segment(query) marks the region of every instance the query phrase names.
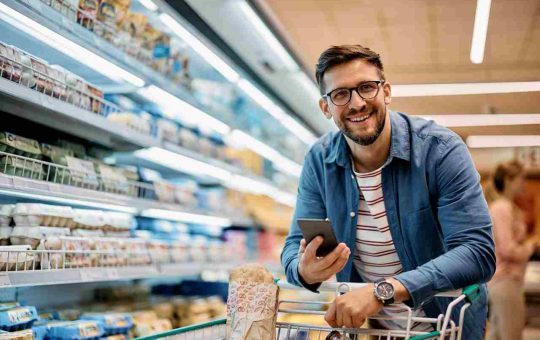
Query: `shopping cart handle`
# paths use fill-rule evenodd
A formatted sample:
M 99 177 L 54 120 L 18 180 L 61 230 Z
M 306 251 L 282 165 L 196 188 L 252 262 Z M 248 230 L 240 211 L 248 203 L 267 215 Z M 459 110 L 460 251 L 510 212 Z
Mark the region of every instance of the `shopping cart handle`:
M 478 284 L 474 284 L 464 288 L 462 292 L 466 297 L 466 301 L 470 303 L 471 303 L 477 299 L 479 297 L 480 293 L 480 287 Z

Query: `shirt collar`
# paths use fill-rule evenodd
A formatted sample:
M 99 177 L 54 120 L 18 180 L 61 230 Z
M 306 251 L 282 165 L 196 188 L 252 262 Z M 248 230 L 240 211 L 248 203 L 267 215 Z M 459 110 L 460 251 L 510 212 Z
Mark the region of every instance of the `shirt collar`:
M 410 161 L 410 128 L 405 118 L 399 113 L 390 111 L 391 133 L 391 144 L 389 158 L 386 164 L 389 164 L 394 157 L 409 161 Z M 343 133 L 339 132 L 335 137 L 330 145 L 330 151 L 325 160 L 326 163 L 331 163 L 336 162 L 339 166 L 344 166 L 350 162 L 350 151 Z

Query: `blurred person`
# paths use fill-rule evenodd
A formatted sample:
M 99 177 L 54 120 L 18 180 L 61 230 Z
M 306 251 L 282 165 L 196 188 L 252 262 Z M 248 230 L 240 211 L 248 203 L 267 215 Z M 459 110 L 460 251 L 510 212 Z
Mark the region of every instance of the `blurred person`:
M 281 257 L 288 281 L 316 292 L 320 284 L 335 274 L 338 281 L 370 283 L 365 287 L 353 290 L 336 298 L 327 311 L 325 319 L 333 327 L 361 327 L 367 317 L 377 314 L 386 304 L 403 303 L 415 308 L 416 316 L 436 317 L 445 311 L 451 298 L 431 298 L 437 293 L 488 281 L 495 271 L 495 253 L 491 230 L 491 220 L 476 170 L 466 146 L 460 137 L 453 132 L 430 121 L 389 110 L 392 86 L 385 76 L 380 56 L 368 48 L 358 45 L 333 46 L 322 53 L 316 67 L 316 77 L 321 93 L 320 108 L 327 119 L 332 119 L 340 131 L 327 133 L 315 143 L 306 155 L 299 183 L 295 212 Z M 340 243 L 331 253 L 322 258 L 315 255 L 323 240 L 318 236 L 307 245 L 297 223 L 298 218 L 328 218 Z M 479 298 L 467 311 L 463 329 L 463 339 L 472 340 L 483 339 L 487 313 L 487 294 L 485 284 L 481 284 Z M 379 325 L 386 328 L 405 328 L 404 322 L 390 321 Z M 403 315 L 403 306 L 382 311 L 389 315 Z M 433 325 L 414 324 L 414 330 L 428 331 Z M 451 317 L 458 320 L 458 309 Z
M 531 242 L 526 242 L 527 230 L 523 212 L 514 202 L 515 197 L 523 191 L 524 183 L 524 168 L 518 161 L 509 161 L 498 165 L 486 187 L 485 193 L 493 223 L 493 234 L 495 242 L 496 258 L 496 271 L 494 276 L 488 284 L 489 291 L 490 323 L 487 339 L 492 340 L 521 339 L 526 317 L 526 307 L 523 287 L 526 268 L 528 261 L 534 252 L 536 246 Z

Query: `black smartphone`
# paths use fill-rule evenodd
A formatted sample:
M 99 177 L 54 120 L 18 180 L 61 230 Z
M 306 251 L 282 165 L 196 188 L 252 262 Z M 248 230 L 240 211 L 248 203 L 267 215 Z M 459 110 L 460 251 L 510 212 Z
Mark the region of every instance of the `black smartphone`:
M 320 245 L 316 252 L 316 256 L 323 257 L 330 253 L 338 244 L 338 242 L 330 222 L 328 220 L 316 219 L 306 219 L 302 218 L 297 220 L 299 226 L 302 232 L 304 238 L 308 244 L 317 236 L 321 235 L 324 239 L 323 243 Z

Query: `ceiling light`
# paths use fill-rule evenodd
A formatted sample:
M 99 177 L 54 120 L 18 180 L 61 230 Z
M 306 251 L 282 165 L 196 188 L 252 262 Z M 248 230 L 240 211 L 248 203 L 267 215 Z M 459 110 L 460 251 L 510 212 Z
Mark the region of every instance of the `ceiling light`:
M 301 165 L 294 162 L 284 156 L 276 150 L 254 138 L 239 130 L 233 130 L 231 133 L 229 138 L 237 145 L 247 148 L 273 162 L 274 166 L 279 170 L 292 176 L 299 178 L 302 169 Z
M 480 94 L 512 93 L 523 92 L 533 92 L 540 91 L 540 81 L 533 82 L 504 82 L 482 83 L 465 83 L 443 84 L 425 84 L 403 85 L 392 85 L 392 97 L 406 97 L 429 96 L 467 95 Z
M 152 11 L 156 11 L 158 10 L 158 6 L 151 0 L 139 0 L 139 4 L 140 3 L 149 10 Z
M 6 22 L 29 35 L 68 56 L 74 58 L 79 62 L 89 67 L 99 73 L 115 81 L 126 81 L 138 87 L 144 86 L 144 81 L 140 78 L 119 67 L 89 50 L 65 38 L 59 34 L 51 30 L 7 6 L 4 4 L 0 3 L 0 19 Z
M 475 18 L 470 55 L 470 59 L 472 63 L 479 64 L 483 62 L 489 19 L 490 12 L 491 0 L 477 0 L 477 4 Z
M 158 87 L 151 85 L 151 86 L 139 89 L 138 94 L 159 105 L 162 110 L 164 115 L 173 120 L 180 120 L 181 122 L 188 123 L 198 126 L 203 131 L 210 129 L 212 129 L 221 134 L 227 134 L 230 130 L 229 126 L 206 113 L 200 110 L 188 103 L 165 91 Z
M 231 173 L 216 166 L 203 162 L 157 147 L 150 147 L 152 148 L 142 149 L 134 152 L 134 156 L 141 158 L 177 171 L 197 176 L 208 176 L 225 182 L 231 180 Z
M 468 114 L 458 115 L 448 114 L 446 115 L 418 115 L 418 117 L 434 121 L 438 124 L 443 126 L 450 127 L 489 126 L 529 125 L 540 125 L 540 114 Z
M 298 65 L 289 53 L 265 24 L 249 4 L 244 1 L 239 1 L 237 4 L 249 23 L 253 26 L 259 35 L 263 38 L 267 45 L 269 53 L 273 52 L 277 54 L 283 65 L 287 70 L 292 71 L 299 69 Z
M 302 141 L 308 145 L 310 145 L 316 141 L 315 135 L 305 127 L 285 112 L 255 86 L 250 82 L 242 78 L 238 83 L 239 88 L 243 90 L 247 95 L 264 109 L 273 117 Z
M 202 57 L 220 73 L 227 79 L 233 83 L 237 82 L 240 78 L 239 74 L 217 55 L 213 52 L 194 35 L 187 30 L 176 20 L 168 14 L 162 13 L 159 17 L 162 22 L 166 25 L 177 35 L 197 52 Z
M 466 138 L 467 145 L 471 148 L 487 148 L 510 147 L 519 147 L 540 146 L 540 136 L 536 135 L 490 135 L 486 136 L 478 135 L 472 135 Z
M 157 209 L 146 209 L 141 212 L 140 216 L 145 217 L 159 219 L 163 219 L 181 222 L 210 225 L 220 226 L 227 227 L 232 225 L 231 220 L 227 218 L 205 215 L 189 213 L 177 211 Z

